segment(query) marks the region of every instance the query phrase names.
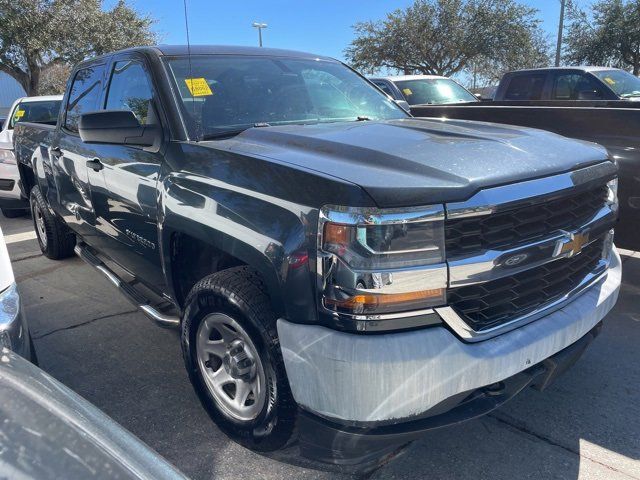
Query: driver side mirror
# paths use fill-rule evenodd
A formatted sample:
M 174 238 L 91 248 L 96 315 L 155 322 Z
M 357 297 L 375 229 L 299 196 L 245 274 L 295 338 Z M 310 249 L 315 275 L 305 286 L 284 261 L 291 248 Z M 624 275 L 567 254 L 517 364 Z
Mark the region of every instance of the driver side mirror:
M 105 110 L 84 114 L 80 116 L 78 127 L 80 136 L 83 142 L 126 145 L 145 147 L 150 147 L 155 145 L 159 142 L 161 134 L 160 128 L 156 125 L 141 125 L 133 112 L 129 110 Z

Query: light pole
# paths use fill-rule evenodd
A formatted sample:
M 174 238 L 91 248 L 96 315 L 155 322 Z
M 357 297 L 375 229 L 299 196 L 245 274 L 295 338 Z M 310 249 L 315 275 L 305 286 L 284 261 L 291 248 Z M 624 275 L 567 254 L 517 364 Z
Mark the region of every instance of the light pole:
M 555 66 L 558 67 L 560 66 L 561 52 L 562 46 L 563 32 L 565 9 L 566 0 L 560 0 L 561 6 L 559 23 L 558 32 L 557 45 L 555 62 Z
M 265 23 L 254 22 L 252 25 L 254 27 L 258 29 L 259 35 L 259 46 L 261 47 L 263 46 L 262 37 L 262 29 L 267 27 L 269 26 Z

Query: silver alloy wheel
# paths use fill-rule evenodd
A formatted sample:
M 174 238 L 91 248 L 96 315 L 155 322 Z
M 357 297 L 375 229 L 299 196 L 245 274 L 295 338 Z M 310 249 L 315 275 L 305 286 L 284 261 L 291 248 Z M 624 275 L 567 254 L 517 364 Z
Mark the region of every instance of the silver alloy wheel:
M 34 218 L 34 222 L 36 227 L 36 231 L 41 242 L 46 249 L 48 239 L 47 238 L 47 233 L 46 231 L 44 215 L 39 205 L 36 202 L 33 214 Z
M 197 329 L 196 348 L 197 362 L 207 387 L 223 413 L 234 420 L 247 421 L 255 419 L 261 412 L 266 400 L 266 380 L 263 365 L 256 349 L 247 332 L 231 317 L 222 313 L 214 313 L 205 317 Z

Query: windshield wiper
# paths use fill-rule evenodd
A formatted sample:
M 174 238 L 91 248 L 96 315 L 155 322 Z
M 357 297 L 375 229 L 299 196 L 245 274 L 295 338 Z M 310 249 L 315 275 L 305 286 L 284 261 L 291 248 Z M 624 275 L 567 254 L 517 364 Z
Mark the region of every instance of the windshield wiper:
M 206 134 L 201 137 L 200 140 L 209 140 L 227 138 L 235 136 L 251 128 L 255 128 L 270 127 L 271 125 L 265 122 L 259 122 L 261 123 L 256 123 L 252 126 L 242 127 L 244 128 L 230 129 L 221 131 L 213 133 Z
M 370 121 L 371 119 L 370 117 L 366 116 L 357 116 L 356 122 L 357 121 Z

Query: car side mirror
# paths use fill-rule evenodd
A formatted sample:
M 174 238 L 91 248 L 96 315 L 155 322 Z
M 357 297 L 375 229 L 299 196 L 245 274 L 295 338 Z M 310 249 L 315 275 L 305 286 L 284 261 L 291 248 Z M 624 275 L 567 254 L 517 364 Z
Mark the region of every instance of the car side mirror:
M 600 100 L 602 99 L 602 95 L 596 90 L 583 90 L 578 92 L 578 100 Z
M 407 101 L 403 100 L 395 100 L 393 101 L 407 112 L 410 112 L 410 106 Z
M 80 116 L 78 128 L 82 141 L 88 143 L 96 143 L 129 145 L 145 147 L 150 147 L 157 144 L 161 135 L 160 128 L 156 125 L 141 125 L 133 112 L 128 110 L 106 110 L 87 113 Z

